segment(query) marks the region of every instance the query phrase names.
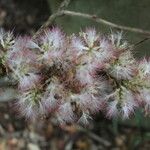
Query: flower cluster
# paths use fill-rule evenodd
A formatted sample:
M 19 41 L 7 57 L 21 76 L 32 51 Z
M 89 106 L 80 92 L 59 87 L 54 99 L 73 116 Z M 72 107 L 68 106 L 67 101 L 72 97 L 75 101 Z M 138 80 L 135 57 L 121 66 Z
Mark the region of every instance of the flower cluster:
M 45 30 L 43 34 L 39 36 L 36 40 L 29 37 L 19 37 L 15 38 L 11 33 L 5 33 L 2 29 L 0 33 L 0 51 L 1 65 L 5 67 L 8 73 L 12 73 L 14 78 L 18 84 L 18 89 L 19 93 L 17 103 L 16 105 L 20 115 L 32 120 L 45 116 L 54 116 L 60 124 L 78 122 L 76 123 L 86 124 L 92 119 L 92 115 L 100 111 L 104 113 L 107 117 L 119 117 L 128 118 L 134 113 L 136 109 L 141 108 L 148 114 L 150 110 L 150 61 L 144 58 L 143 60 L 138 61 L 133 57 L 132 48 L 127 41 L 124 41 L 121 33 L 112 33 L 111 35 L 105 36 L 97 33 L 95 29 L 91 28 L 81 32 L 77 35 L 66 36 L 59 28 L 52 28 L 54 29 Z

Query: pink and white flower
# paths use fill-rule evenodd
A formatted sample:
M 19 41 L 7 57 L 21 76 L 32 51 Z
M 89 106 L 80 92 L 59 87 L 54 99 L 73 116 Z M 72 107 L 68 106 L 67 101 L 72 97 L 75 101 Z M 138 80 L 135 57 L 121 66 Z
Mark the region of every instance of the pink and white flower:
M 21 78 L 20 77 L 19 84 L 19 89 L 22 91 L 24 91 L 32 89 L 36 87 L 36 86 L 40 86 L 42 77 L 39 75 L 32 73 L 27 73 L 29 74 L 25 75 Z
M 115 62 L 109 64 L 108 62 L 108 65 L 106 66 L 108 70 L 108 71 L 110 74 L 111 75 L 117 79 L 130 79 L 134 76 L 136 72 L 136 68 L 135 61 L 133 57 L 130 52 L 131 51 L 127 51 L 127 52 L 122 53 L 117 60 L 113 61 Z
M 82 33 L 80 33 L 83 37 L 85 41 L 89 48 L 95 47 L 94 46 L 95 42 L 99 39 L 99 35 L 97 34 L 95 29 L 93 28 L 88 28 L 90 29 L 86 29 L 86 31 Z
M 138 106 L 135 100 L 134 94 L 129 90 L 124 87 L 121 87 L 121 89 L 118 89 L 113 93 L 107 96 L 106 99 L 108 101 L 107 114 L 108 117 L 113 117 L 122 116 L 124 118 L 129 118 L 131 114 L 133 114 L 135 110 Z

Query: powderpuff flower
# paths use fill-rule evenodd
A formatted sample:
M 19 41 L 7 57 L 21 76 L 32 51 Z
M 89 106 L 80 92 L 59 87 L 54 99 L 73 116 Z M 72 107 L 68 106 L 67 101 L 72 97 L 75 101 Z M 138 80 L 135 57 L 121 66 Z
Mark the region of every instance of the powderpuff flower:
M 72 92 L 71 99 L 71 100 L 77 103 L 78 104 L 79 104 L 81 110 L 86 111 L 88 110 L 90 113 L 95 113 L 99 111 L 100 109 L 101 102 L 100 98 L 101 100 L 100 95 L 102 94 L 98 91 L 100 91 L 100 84 L 96 84 L 98 83 L 95 81 L 91 84 L 86 84 L 88 85 L 84 86 L 83 90 L 82 88 L 79 93 L 73 94 Z
M 82 61 L 86 61 L 87 58 L 88 62 L 90 59 L 92 62 L 93 56 L 94 55 L 90 55 L 93 51 L 97 51 L 98 47 L 95 45 L 92 46 L 94 47 L 90 47 L 88 44 L 90 43 L 86 43 L 89 41 L 87 39 L 89 35 L 90 33 L 88 35 L 88 32 L 90 32 L 89 30 L 86 34 L 86 32 L 81 32 L 79 37 L 75 36 L 74 35 L 71 39 L 71 43 L 69 52 L 71 52 L 68 54 L 73 55 L 72 58 L 73 60 L 77 59 L 75 60 L 79 59 L 80 61 L 82 58 Z M 96 32 L 94 29 L 93 32 L 94 33 L 96 34 Z M 97 39 L 98 38 L 94 39 L 97 40 Z M 92 41 L 95 42 L 97 41 Z M 92 32 L 92 30 L 90 31 Z M 87 38 L 85 37 L 87 36 Z
M 113 47 L 109 41 L 104 38 L 102 38 L 99 42 L 98 47 L 92 51 L 92 52 L 94 56 L 92 57 L 95 58 L 97 62 L 102 63 L 103 63 L 109 60 L 113 57 L 114 54 Z
M 30 120 L 34 120 L 40 118 L 38 117 L 42 117 L 42 115 L 45 115 L 45 110 L 43 106 L 40 101 L 42 97 L 42 94 L 38 92 L 38 91 L 34 89 L 35 90 L 31 90 L 26 92 L 20 93 L 19 97 L 18 95 L 18 100 L 16 104 L 17 108 L 19 111 L 19 115 L 24 117 Z
M 33 72 L 38 69 L 39 63 L 37 61 L 38 56 L 33 50 L 33 48 L 38 48 L 38 47 L 34 42 L 27 38 L 21 38 L 21 37 L 17 39 L 12 49 L 7 52 L 7 63 L 9 67 L 13 70 L 15 74 L 21 78 L 21 76 L 27 73 L 31 70 Z
M 92 84 L 93 82 L 93 78 L 92 73 L 94 68 L 95 70 L 95 67 L 91 64 L 84 64 L 86 65 L 81 65 L 77 66 L 76 71 L 76 76 L 75 77 L 83 84 Z
M 74 52 L 75 52 L 77 56 L 79 56 L 83 54 L 84 52 L 85 50 L 85 53 L 88 49 L 89 51 L 89 48 L 85 46 L 85 44 L 83 40 L 78 37 L 74 36 L 72 38 L 71 44 L 71 48 L 73 51 Z
M 110 74 L 111 75 L 117 79 L 130 79 L 135 75 L 136 71 L 135 61 L 133 57 L 130 52 L 131 51 L 128 51 L 123 53 L 118 57 L 120 58 L 118 58 L 112 63 L 107 64 L 106 67 L 108 71 Z
M 109 117 L 113 117 L 122 116 L 125 120 L 125 118 L 129 118 L 130 115 L 134 113 L 135 108 L 138 107 L 138 106 L 135 100 L 134 94 L 129 90 L 124 87 L 122 87 L 118 89 L 114 92 L 107 96 L 106 95 L 107 104 L 108 102 L 107 112 L 107 116 Z
M 93 28 L 89 28 L 91 29 L 87 29 L 85 30 L 87 31 L 83 32 L 80 33 L 84 40 L 88 46 L 89 48 L 93 48 L 95 43 L 99 38 L 99 35 L 97 34 L 95 29 Z
M 83 124 L 88 124 L 88 122 L 91 118 L 90 115 L 96 113 L 102 109 L 108 117 L 116 117 L 120 116 L 124 118 L 129 118 L 134 112 L 135 108 L 139 107 L 141 102 L 146 108 L 150 108 L 150 99 L 149 101 L 150 94 L 149 90 L 150 78 L 149 79 L 150 71 L 150 64 L 149 60 L 144 59 L 137 64 L 129 48 L 131 48 L 126 41 L 123 40 L 122 33 L 112 33 L 110 37 L 102 37 L 93 29 L 88 29 L 78 35 L 80 36 L 70 36 L 66 37 L 59 28 L 52 28 L 54 29 L 45 31 L 44 35 L 40 36 L 36 42 L 29 37 L 19 37 L 14 40 L 14 38 L 9 32 L 8 34 L 3 31 L 0 32 L 0 46 L 2 51 L 0 53 L 1 57 L 6 59 L 5 63 L 13 75 L 13 76 L 18 82 L 18 88 L 20 92 L 18 99 L 17 105 L 21 115 L 29 119 L 35 120 L 44 115 L 55 115 L 60 124 L 71 123 L 77 122 Z
M 57 51 L 48 51 L 43 54 L 42 58 L 42 60 L 43 58 L 45 63 L 50 65 L 50 66 L 54 65 L 55 62 L 58 61 L 56 62 L 61 62 L 63 57 L 63 51 L 59 50 L 55 50 Z
M 46 60 L 46 63 L 48 63 L 52 65 L 53 65 L 53 62 L 57 61 L 55 60 L 60 60 L 62 59 L 62 55 L 63 55 L 66 44 L 65 46 L 65 37 L 64 35 L 59 28 L 54 28 L 51 30 L 45 31 L 45 35 L 43 37 L 42 35 L 41 42 L 41 50 L 40 50 L 42 53 L 42 59 Z
M 107 115 L 105 116 L 108 116 L 110 118 L 115 117 L 113 118 L 118 117 L 119 114 L 117 113 L 119 112 L 117 108 L 118 101 L 117 103 L 117 101 L 114 101 L 110 102 L 107 108 Z
M 56 114 L 57 118 L 57 119 L 60 124 L 73 123 L 75 119 L 75 116 L 73 112 L 71 104 L 68 102 L 63 103 L 65 104 L 60 105 L 59 109 L 58 109 Z
M 40 49 L 40 48 L 37 43 L 35 43 L 30 37 L 24 36 L 26 37 L 19 37 L 16 39 L 14 44 L 12 48 L 12 51 L 19 51 L 27 49 Z
M 143 77 L 148 77 L 150 74 L 150 61 L 145 59 L 145 57 L 143 60 L 139 62 L 138 68 L 140 77 L 145 78 Z
M 84 125 L 88 125 L 89 124 L 89 120 L 92 120 L 92 118 L 89 114 L 89 112 L 83 112 L 81 117 L 80 118 L 77 122 L 79 124 Z
M 19 79 L 19 88 L 21 91 L 25 91 L 35 88 L 36 86 L 40 86 L 42 77 L 39 75 L 33 73 L 29 73 L 25 75 Z
M 102 63 L 111 59 L 113 55 L 114 51 L 113 52 L 113 47 L 109 41 L 103 38 L 102 39 L 98 38 L 94 39 L 97 40 L 94 45 L 92 46 L 94 47 L 89 47 L 85 40 L 86 39 L 76 38 L 78 37 L 73 37 L 72 39 L 71 48 L 73 54 L 74 52 L 75 58 L 72 59 L 79 59 L 79 61 L 83 62 L 81 63 L 86 62 L 93 63 L 93 61 L 96 61 L 98 63 Z M 82 33 L 85 34 L 87 33 Z
M 51 81 L 51 83 L 47 86 L 46 91 L 44 94 L 42 99 L 41 102 L 47 111 L 48 109 L 48 112 L 50 112 L 56 109 L 60 104 L 64 102 L 65 97 L 65 93 L 63 87 L 59 81 L 55 79 L 56 80 Z
M 8 67 L 7 64 L 7 51 L 13 46 L 14 42 L 14 38 L 12 32 L 6 32 L 2 29 L 0 29 L 0 55 L 1 63 L 4 67 L 5 65 L 6 71 Z
M 2 29 L 0 29 L 0 44 L 3 48 L 5 51 L 10 48 L 11 48 L 11 47 L 14 43 L 14 38 L 12 32 L 6 32 Z
M 114 66 L 112 69 L 111 67 L 111 71 L 110 74 L 114 77 L 118 79 L 131 79 L 133 73 L 131 72 L 133 72 L 133 68 L 129 66 L 128 67 L 118 65 Z
M 30 62 L 35 63 L 37 59 L 37 57 L 36 53 L 34 53 L 33 49 L 38 49 L 39 47 L 35 42 L 34 43 L 30 37 L 18 37 L 15 41 L 14 45 L 11 48 L 7 53 L 8 66 L 9 65 L 11 65 L 11 67 L 14 67 L 18 65 L 22 62 L 24 61 L 24 64 L 26 61 L 26 63 Z
M 51 30 L 45 31 L 45 35 L 41 38 L 41 44 L 43 45 L 42 47 L 44 51 L 53 50 L 57 50 L 63 48 L 65 40 L 65 37 L 61 30 L 58 28 L 54 28 Z
M 100 106 L 101 102 L 96 91 L 92 91 L 90 88 L 89 90 L 85 90 L 85 91 L 80 93 L 77 97 L 76 100 L 79 105 L 80 105 L 81 109 L 86 111 L 88 110 L 91 114 L 94 113 L 98 112 L 100 110 Z
M 30 38 L 26 37 L 18 37 L 20 38 L 16 39 L 15 44 L 13 45 L 11 50 L 9 50 L 7 55 L 9 60 L 9 58 L 11 59 L 13 59 L 11 60 L 15 62 L 15 60 L 18 61 L 15 59 L 20 59 L 20 56 L 23 61 L 23 58 L 26 62 L 30 61 L 29 62 L 33 61 L 34 63 L 37 57 L 36 58 L 37 54 L 32 51 L 30 50 L 39 48 L 37 44 L 33 42 Z M 16 63 L 17 65 L 17 62 Z
M 104 78 L 106 77 L 100 77 L 95 80 L 95 84 L 94 86 L 97 92 L 96 97 L 98 101 L 98 105 L 99 109 L 97 110 L 102 110 L 102 111 L 106 109 L 105 104 L 106 106 L 106 102 L 105 100 L 108 95 L 113 91 L 113 87 L 110 82 L 106 79 Z
M 27 50 L 17 53 L 12 53 L 9 55 L 8 53 L 7 59 L 7 63 L 10 69 L 12 70 L 16 77 L 14 78 L 19 78 L 19 79 L 26 74 L 30 72 L 37 72 L 39 65 L 37 63 L 36 58 L 37 58 L 36 54 L 31 51 Z
M 109 38 L 111 42 L 115 49 L 116 47 L 118 51 L 119 49 L 122 50 L 129 48 L 129 46 L 128 42 L 124 40 L 122 33 L 123 32 L 115 32 L 117 33 L 112 33 Z
M 95 60 L 98 63 L 102 63 L 109 60 L 113 57 L 114 53 L 113 46 L 110 41 L 109 41 L 105 38 L 99 38 L 101 37 L 97 34 L 95 29 L 88 29 L 84 32 L 81 32 L 79 37 L 73 36 L 71 40 L 71 44 L 70 49 L 73 54 L 74 59 L 73 57 L 72 59 L 76 60 L 79 64 L 79 62 L 84 63 L 88 63 L 86 62 L 93 63 Z

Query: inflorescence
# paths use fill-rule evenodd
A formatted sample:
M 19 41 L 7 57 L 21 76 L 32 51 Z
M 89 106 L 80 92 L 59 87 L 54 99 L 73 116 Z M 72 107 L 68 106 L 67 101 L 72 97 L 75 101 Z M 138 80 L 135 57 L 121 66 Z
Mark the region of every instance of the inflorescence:
M 87 124 L 92 115 L 100 111 L 104 113 L 108 118 L 117 117 L 128 118 L 133 115 L 136 109 L 141 108 L 146 113 L 148 113 L 150 109 L 150 61 L 144 58 L 143 60 L 138 61 L 133 57 L 132 50 L 132 46 L 129 45 L 128 42 L 123 40 L 121 33 L 113 33 L 107 36 L 104 36 L 98 33 L 92 28 L 81 32 L 77 35 L 66 36 L 57 26 L 56 28 L 45 30 L 44 33 L 34 40 L 30 37 L 19 37 L 15 38 L 12 33 L 1 30 L 0 35 L 0 49 L 1 67 L 5 68 L 7 74 L 11 73 L 17 82 L 18 89 L 19 93 L 16 105 L 20 115 L 32 120 L 45 116 L 54 116 L 60 124 L 78 122 L 76 123 Z

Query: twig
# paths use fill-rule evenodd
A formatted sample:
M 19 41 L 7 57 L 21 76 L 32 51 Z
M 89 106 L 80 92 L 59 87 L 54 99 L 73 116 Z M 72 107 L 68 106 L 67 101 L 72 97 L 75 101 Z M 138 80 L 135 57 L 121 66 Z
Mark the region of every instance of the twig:
M 35 34 L 33 37 L 34 38 L 36 38 L 37 35 L 40 34 L 43 29 L 46 28 L 51 25 L 56 18 L 64 15 L 73 16 L 77 16 L 85 18 L 92 20 L 94 20 L 96 22 L 103 24 L 107 26 L 111 26 L 110 27 L 122 30 L 133 32 L 141 34 L 150 36 L 150 31 L 145 30 L 138 28 L 131 27 L 117 24 L 114 23 L 99 17 L 98 16 L 84 13 L 72 11 L 66 10 L 64 9 L 70 4 L 71 0 L 64 0 L 60 5 L 57 10 L 55 14 L 54 12 L 48 19 L 40 28 Z
M 65 4 L 67 5 L 62 4 L 64 5 L 60 4 L 62 5 L 59 7 L 57 12 L 51 15 L 48 19 L 41 27 L 37 32 L 36 35 L 37 35 L 45 28 L 51 25 L 56 18 L 64 15 L 73 16 L 77 16 L 89 19 L 99 23 L 103 24 L 107 26 L 111 26 L 110 27 L 122 30 L 133 32 L 141 34 L 150 36 L 150 31 L 144 30 L 139 28 L 135 28 L 127 26 L 125 26 L 113 23 L 97 16 L 95 15 L 87 14 L 79 12 L 71 11 L 67 10 L 63 10 L 63 6 L 67 7 L 68 6 L 70 1 L 69 0 L 65 0 L 69 2 Z
M 79 126 L 78 128 L 80 132 L 81 131 L 88 134 L 91 138 L 98 142 L 102 144 L 106 147 L 110 147 L 111 145 L 112 144 L 108 141 L 104 139 L 93 133 L 88 130 L 86 130 L 86 129 Z
M 149 35 L 150 37 L 150 31 L 142 30 L 144 29 L 130 27 L 116 24 L 101 18 L 96 16 L 97 15 L 92 15 L 83 13 L 77 12 L 66 10 L 65 11 L 64 9 L 63 14 L 71 16 L 76 16 L 83 17 L 88 19 L 93 20 L 99 23 L 112 27 L 117 29 L 124 30 L 132 32 L 139 33 L 145 35 Z
M 57 11 L 57 12 L 63 10 L 70 4 L 71 0 L 64 0 L 60 5 Z
M 147 37 L 143 39 L 131 45 L 130 45 L 125 49 L 123 50 L 127 50 L 133 48 L 131 49 L 135 48 L 134 49 L 146 41 L 150 39 L 150 37 Z
M 134 44 L 133 46 L 136 47 L 148 40 L 150 40 L 150 37 L 147 37 L 142 40 Z
M 88 135 L 92 138 L 100 143 L 102 143 L 104 146 L 109 147 L 111 146 L 111 143 L 102 138 L 101 138 L 95 134 L 91 132 L 88 132 Z

